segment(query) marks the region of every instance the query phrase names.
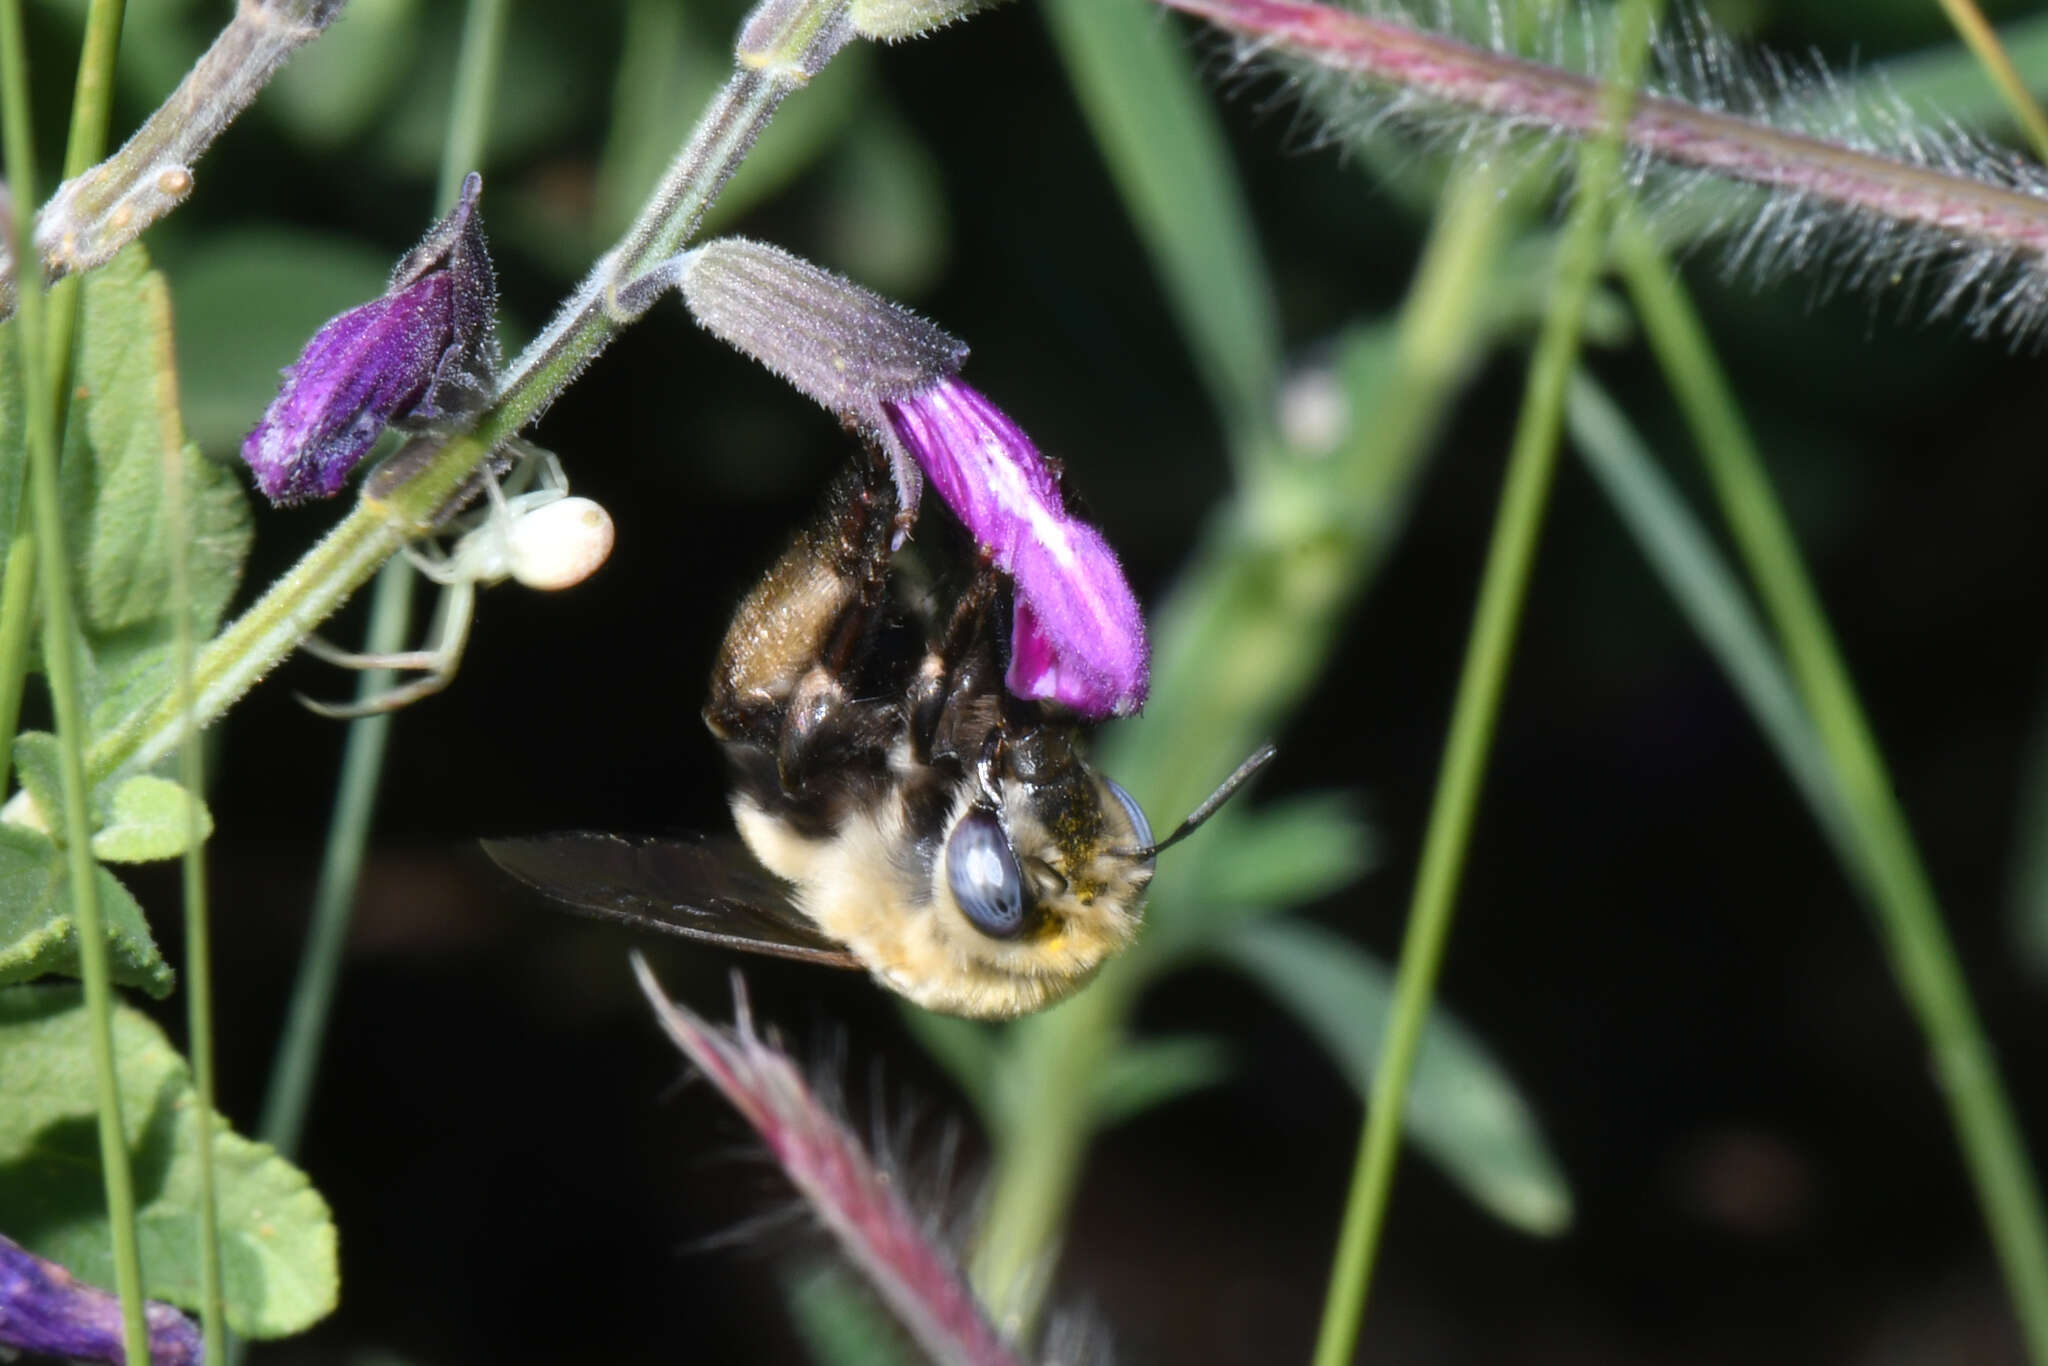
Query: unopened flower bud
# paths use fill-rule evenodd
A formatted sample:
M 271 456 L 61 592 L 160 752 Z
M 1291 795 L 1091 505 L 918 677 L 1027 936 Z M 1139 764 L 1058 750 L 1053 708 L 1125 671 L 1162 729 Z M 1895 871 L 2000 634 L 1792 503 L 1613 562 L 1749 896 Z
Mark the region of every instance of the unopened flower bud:
M 998 0 L 852 0 L 851 15 L 855 30 L 862 36 L 876 41 L 895 41 L 918 37 L 998 3 Z
M 458 204 L 396 268 L 385 295 L 330 319 L 308 343 L 264 417 L 243 443 L 242 452 L 264 493 L 279 505 L 334 495 L 388 425 L 460 417 L 481 407 L 494 386 L 499 357 L 495 335 L 496 282 L 476 210 L 482 180 L 474 172 L 465 180 Z
M 1067 511 L 1057 478 L 1028 436 L 994 404 L 966 384 L 949 377 L 884 406 L 889 421 L 933 485 L 993 562 L 1013 579 L 1015 604 L 1011 656 L 1005 684 L 1015 696 L 1057 702 L 1090 719 L 1130 714 L 1143 705 L 1149 686 L 1149 654 L 1142 613 L 1112 549 L 1098 529 Z
M 0 1355 L 25 1354 L 118 1364 L 125 1359 L 122 1311 L 117 1295 L 77 1280 L 62 1267 L 32 1254 L 0 1235 Z M 196 1366 L 202 1359 L 201 1336 L 192 1322 L 170 1305 L 151 1301 L 145 1311 L 151 1366 Z

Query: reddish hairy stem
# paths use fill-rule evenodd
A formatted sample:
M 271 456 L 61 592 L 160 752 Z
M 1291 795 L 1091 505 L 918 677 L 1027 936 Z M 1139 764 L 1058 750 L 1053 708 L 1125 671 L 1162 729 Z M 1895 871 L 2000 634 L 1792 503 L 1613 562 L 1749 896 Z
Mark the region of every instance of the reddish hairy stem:
M 1912 224 L 2034 255 L 2048 255 L 2048 202 L 2009 188 L 1893 159 L 1660 96 L 1643 95 L 1625 130 L 1624 143 L 1639 154 L 1768 188 L 1783 189 L 1891 221 Z M 1161 5 L 1194 15 L 1249 40 L 1292 51 L 1326 68 L 1377 80 L 1456 106 L 1585 137 L 1600 128 L 1600 82 L 1594 78 L 1354 12 L 1293 0 L 1157 0 Z

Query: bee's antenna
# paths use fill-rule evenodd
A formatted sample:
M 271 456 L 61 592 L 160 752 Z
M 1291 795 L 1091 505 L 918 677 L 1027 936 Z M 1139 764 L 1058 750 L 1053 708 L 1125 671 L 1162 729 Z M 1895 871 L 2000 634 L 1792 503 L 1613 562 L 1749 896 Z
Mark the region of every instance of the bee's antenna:
M 1262 744 L 1245 760 L 1164 839 L 1146 847 L 1122 852 L 1133 858 L 1149 859 L 1184 839 L 1206 821 L 1276 755 L 1274 742 L 1268 741 Z

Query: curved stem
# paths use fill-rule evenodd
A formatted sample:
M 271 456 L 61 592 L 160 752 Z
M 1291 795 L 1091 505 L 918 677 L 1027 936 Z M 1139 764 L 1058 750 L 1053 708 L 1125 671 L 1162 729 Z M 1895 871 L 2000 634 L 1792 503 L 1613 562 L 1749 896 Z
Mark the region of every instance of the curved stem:
M 1621 79 L 1602 99 L 1606 133 L 1587 145 L 1552 300 L 1532 358 L 1523 406 L 1482 582 L 1414 891 L 1385 1041 L 1374 1075 L 1350 1194 L 1333 1263 L 1314 1359 L 1316 1366 L 1345 1366 L 1353 1356 L 1390 1195 L 1408 1086 L 1449 935 L 1455 901 L 1556 463 L 1566 389 L 1578 351 L 1581 320 L 1598 271 L 1608 202 L 1619 171 L 1619 141 L 1651 26 L 1652 4 L 1636 0 L 1625 13 Z

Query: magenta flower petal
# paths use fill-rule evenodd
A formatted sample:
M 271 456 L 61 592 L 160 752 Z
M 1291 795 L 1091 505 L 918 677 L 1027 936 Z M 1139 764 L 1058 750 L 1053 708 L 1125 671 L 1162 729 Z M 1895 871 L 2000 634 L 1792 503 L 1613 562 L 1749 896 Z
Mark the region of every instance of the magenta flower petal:
M 498 361 L 494 333 L 495 281 L 475 209 L 481 179 L 473 174 L 465 183 L 460 202 L 398 266 L 386 294 L 330 319 L 310 340 L 265 415 L 243 443 L 242 456 L 273 503 L 284 504 L 335 495 L 387 425 L 401 420 L 452 417 L 474 409 L 491 389 Z
M 1143 703 L 1149 687 L 1149 655 L 1142 613 L 1114 553 L 1098 529 L 1067 511 L 1055 474 L 1029 438 L 1010 418 L 978 392 L 956 379 L 946 378 L 885 406 L 883 411 L 928 478 L 990 559 L 1015 583 L 1012 659 L 1005 683 L 1020 697 L 1056 701 L 1091 719 L 1134 713 Z
M 117 1295 L 77 1280 L 61 1266 L 37 1257 L 5 1237 L 0 1237 L 0 1350 L 117 1364 L 124 1360 L 122 1315 Z M 200 1334 L 192 1322 L 170 1305 L 150 1301 L 145 1310 L 151 1366 L 197 1366 L 203 1356 Z

